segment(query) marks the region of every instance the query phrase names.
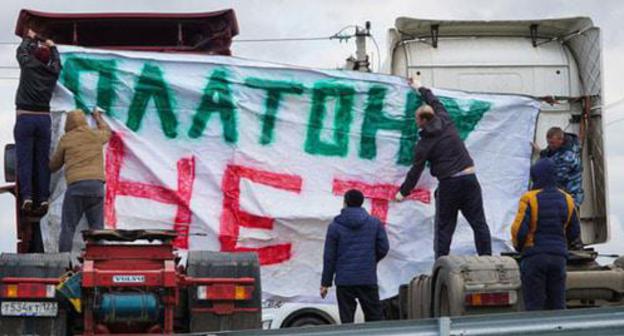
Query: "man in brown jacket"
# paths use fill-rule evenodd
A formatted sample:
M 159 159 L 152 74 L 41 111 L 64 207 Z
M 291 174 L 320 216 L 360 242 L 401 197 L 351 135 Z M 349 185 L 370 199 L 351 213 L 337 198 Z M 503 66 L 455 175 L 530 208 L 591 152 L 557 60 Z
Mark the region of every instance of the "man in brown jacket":
M 79 109 L 68 113 L 65 128 L 65 133 L 60 140 L 54 154 L 50 160 L 50 168 L 53 173 L 64 166 L 67 185 L 62 208 L 62 226 L 59 244 L 59 252 L 71 252 L 73 236 L 81 218 L 84 214 L 91 229 L 103 229 L 104 184 L 105 178 L 103 154 L 103 145 L 108 142 L 111 135 L 111 130 L 103 119 L 99 111 L 94 111 L 93 115 L 98 129 L 93 129 L 88 126 L 84 112 Z

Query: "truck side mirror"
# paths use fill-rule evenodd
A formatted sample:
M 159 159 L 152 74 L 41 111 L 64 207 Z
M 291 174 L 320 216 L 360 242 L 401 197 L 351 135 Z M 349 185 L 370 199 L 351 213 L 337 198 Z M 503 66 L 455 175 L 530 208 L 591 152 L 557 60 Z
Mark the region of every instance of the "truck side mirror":
M 15 144 L 6 144 L 4 151 L 4 170 L 5 182 L 9 183 L 16 182 L 16 151 Z

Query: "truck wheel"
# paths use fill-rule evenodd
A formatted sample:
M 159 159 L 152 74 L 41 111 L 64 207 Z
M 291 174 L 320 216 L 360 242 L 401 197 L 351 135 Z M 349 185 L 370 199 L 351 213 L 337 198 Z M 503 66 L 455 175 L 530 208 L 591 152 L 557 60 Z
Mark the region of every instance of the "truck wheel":
M 431 293 L 431 277 L 428 275 L 420 275 L 410 281 L 408 292 L 408 319 L 419 319 L 431 317 L 430 303 Z
M 24 254 L 2 253 L 0 256 L 0 278 L 7 277 L 13 277 L 24 278 L 28 277 L 49 278 L 57 278 L 63 275 L 70 267 L 70 257 L 68 253 L 48 254 Z M 64 335 L 68 334 L 68 329 L 67 312 L 62 308 L 64 307 L 59 300 L 56 300 L 58 307 L 58 315 L 55 317 L 0 317 L 0 332 L 13 335 L 33 334 L 40 335 Z
M 212 301 L 197 300 L 197 287 L 191 287 L 187 292 L 189 315 L 189 332 L 199 332 L 229 330 L 254 329 L 262 327 L 261 318 L 261 302 L 262 294 L 259 262 L 256 253 L 232 253 L 208 251 L 188 251 L 186 274 L 193 277 L 232 278 L 250 277 L 254 279 L 254 290 L 252 298 L 246 301 L 235 302 L 235 309 L 247 310 L 220 315 L 206 310 L 212 308 Z
M 15 144 L 6 144 L 4 151 L 4 170 L 5 182 L 11 183 L 16 181 L 16 149 Z

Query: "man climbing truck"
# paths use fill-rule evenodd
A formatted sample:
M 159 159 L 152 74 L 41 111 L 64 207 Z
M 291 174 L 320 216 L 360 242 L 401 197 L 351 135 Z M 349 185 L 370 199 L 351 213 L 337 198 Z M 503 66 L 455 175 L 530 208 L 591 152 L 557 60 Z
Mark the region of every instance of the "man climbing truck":
M 86 244 L 79 264 L 72 263 L 69 253 L 29 253 L 34 229 L 38 230 L 39 217 L 17 211 L 18 253 L 1 253 L 0 261 L 0 334 L 32 334 L 43 335 L 133 333 L 157 333 L 164 334 L 259 328 L 261 324 L 261 291 L 259 262 L 255 253 L 228 253 L 192 250 L 182 259 L 174 245 L 178 233 L 160 230 L 97 230 L 84 233 Z M 232 10 L 209 13 L 183 14 L 52 14 L 23 10 L 20 14 L 16 30 L 18 37 L 30 23 L 41 28 L 59 44 L 117 47 L 129 50 L 150 50 L 229 55 L 231 38 L 238 33 L 236 19 Z M 20 205 L 21 197 L 16 187 L 15 148 L 10 145 L 5 148 L 5 179 L 9 184 L 0 191 L 13 193 Z M 156 28 L 161 32 L 156 40 L 145 40 L 146 32 Z
M 540 99 L 541 105 L 535 135 L 540 147 L 545 148 L 546 131 L 552 127 L 560 126 L 567 132 L 577 135 L 582 146 L 581 160 L 584 168 L 582 179 L 586 197 L 580 205 L 581 237 L 585 248 L 570 251 L 567 268 L 566 301 L 568 307 L 589 307 L 621 305 L 624 292 L 624 258 L 619 258 L 612 265 L 600 266 L 596 261 L 598 253 L 587 246 L 606 242 L 608 236 L 606 170 L 603 146 L 602 113 L 602 80 L 600 31 L 589 18 L 580 17 L 576 18 L 522 21 L 445 21 L 416 19 L 401 17 L 396 20 L 395 27 L 390 30 L 391 52 L 389 61 L 391 74 L 419 79 L 425 86 L 479 92 L 528 95 Z M 407 284 L 401 286 L 398 296 L 386 301 L 396 318 L 419 318 L 519 311 L 523 310 L 520 276 L 517 262 L 510 256 L 490 257 L 454 256 L 451 250 L 451 256 L 441 258 L 436 261 L 430 274 L 416 276 Z M 504 227 L 502 240 L 509 241 L 508 234 L 511 221 L 503 223 L 488 223 L 496 227 Z M 509 246 L 492 252 L 498 253 L 510 250 Z

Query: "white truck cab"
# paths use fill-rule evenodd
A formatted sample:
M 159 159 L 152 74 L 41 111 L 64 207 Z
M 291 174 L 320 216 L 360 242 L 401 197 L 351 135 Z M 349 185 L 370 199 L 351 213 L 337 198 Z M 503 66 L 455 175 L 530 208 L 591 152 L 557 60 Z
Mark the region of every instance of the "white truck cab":
M 576 133 L 584 144 L 583 158 L 585 199 L 580 210 L 582 221 L 582 240 L 587 245 L 607 242 L 608 236 L 606 174 L 604 160 L 602 120 L 602 71 L 600 31 L 589 18 L 582 17 L 574 18 L 523 21 L 442 21 L 399 17 L 389 33 L 391 49 L 389 58 L 390 74 L 418 78 L 426 86 L 475 92 L 527 95 L 540 98 L 554 97 L 543 101 L 534 139 L 541 148 L 546 148 L 545 134 L 550 127 L 559 126 L 567 132 Z
M 587 17 L 515 21 L 459 21 L 431 20 L 401 17 L 396 19 L 394 28 L 389 30 L 389 52 L 387 68 L 390 74 L 419 79 L 424 86 L 473 92 L 526 95 L 542 100 L 541 109 L 536 127 L 535 142 L 542 148 L 546 147 L 546 132 L 550 127 L 558 126 L 568 132 L 577 134 L 582 145 L 583 183 L 585 198 L 580 208 L 582 242 L 584 246 L 603 243 L 608 240 L 608 208 L 602 110 L 602 69 L 600 29 Z M 437 260 L 430 275 L 416 275 L 410 283 L 402 286 L 395 300 L 399 311 L 394 313 L 396 318 L 418 318 L 518 311 L 523 309 L 521 286 L 518 264 L 510 256 L 476 257 L 447 256 Z M 601 266 L 596 263 L 597 252 L 590 248 L 571 252 L 568 265 L 566 299 L 569 307 L 591 307 L 622 304 L 624 291 L 624 259 L 618 259 L 613 265 Z

